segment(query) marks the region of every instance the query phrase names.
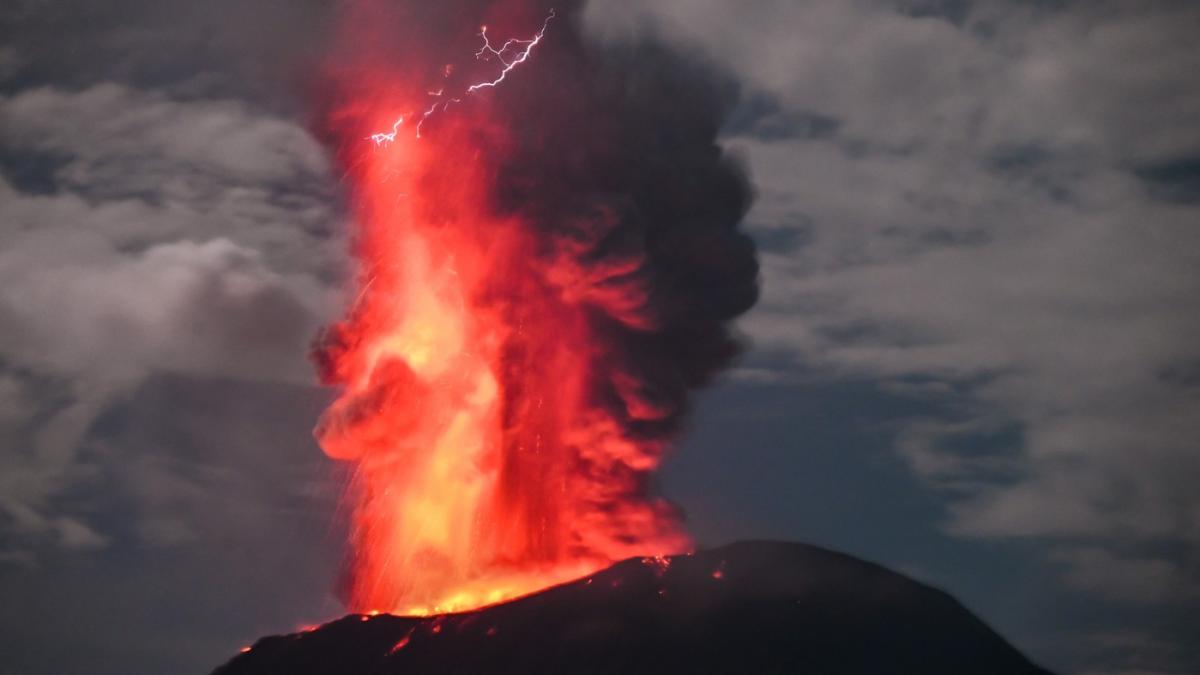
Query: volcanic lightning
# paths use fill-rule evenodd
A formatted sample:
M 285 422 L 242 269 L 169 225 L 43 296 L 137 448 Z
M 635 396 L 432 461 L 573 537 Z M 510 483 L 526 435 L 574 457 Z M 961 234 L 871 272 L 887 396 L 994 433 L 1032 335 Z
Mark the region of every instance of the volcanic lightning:
M 357 282 L 344 318 L 323 330 L 312 352 L 323 380 L 339 392 L 314 432 L 325 453 L 354 467 L 348 492 L 352 545 L 346 588 L 351 610 L 422 614 L 466 610 L 501 602 L 594 572 L 618 559 L 676 553 L 691 548 L 677 508 L 656 494 L 654 474 L 683 426 L 690 391 L 703 385 L 738 352 L 728 323 L 757 298 L 754 246 L 736 227 L 750 202 L 745 175 L 714 143 L 730 97 L 713 77 L 657 50 L 619 59 L 600 52 L 580 35 L 577 0 L 547 11 L 535 0 L 385 3 L 361 0 L 347 19 L 341 49 L 331 56 L 321 131 L 336 150 L 350 189 Z M 462 31 L 462 17 L 478 16 L 478 33 Z M 530 36 L 493 44 L 492 32 Z
M 485 88 L 495 87 L 505 80 L 508 73 L 528 59 L 532 51 L 543 38 L 551 20 L 556 15 L 552 7 L 544 20 L 541 29 L 530 39 L 509 39 L 498 49 L 493 47 L 487 35 L 487 25 L 482 26 L 479 35 L 483 41 L 483 46 L 474 54 L 477 59 L 493 56 L 500 62 L 503 68 L 495 80 L 483 81 L 470 85 L 466 89 L 466 93 L 473 93 Z M 394 141 L 400 127 L 405 122 L 402 115 L 392 125 L 390 132 L 375 132 L 368 137 L 377 147 Z M 422 125 L 440 106 L 443 110 L 452 103 L 460 103 L 462 98 L 452 98 L 436 102 L 425 111 L 415 130 L 415 136 L 420 139 Z M 516 45 L 524 45 L 511 60 L 506 60 L 505 54 L 512 50 L 516 51 Z M 442 96 L 445 89 L 440 89 L 435 92 L 428 92 L 433 96 Z
M 390 132 L 376 132 L 367 138 L 373 142 L 378 146 L 384 145 L 395 140 L 397 134 L 404 121 L 404 117 L 399 117 L 392 125 Z
M 497 50 L 491 46 L 487 36 L 487 25 L 483 26 L 480 33 L 484 43 L 483 47 L 476 54 L 477 58 L 487 54 L 493 55 L 501 62 L 504 67 L 500 74 L 494 80 L 473 84 L 467 88 L 467 92 L 474 92 L 480 89 L 497 86 L 506 78 L 510 71 L 526 61 L 533 49 L 543 38 L 550 21 L 555 16 L 553 8 L 551 9 L 538 33 L 532 38 L 528 40 L 509 40 Z M 512 47 L 518 44 L 525 45 L 511 61 L 506 61 L 504 55 Z

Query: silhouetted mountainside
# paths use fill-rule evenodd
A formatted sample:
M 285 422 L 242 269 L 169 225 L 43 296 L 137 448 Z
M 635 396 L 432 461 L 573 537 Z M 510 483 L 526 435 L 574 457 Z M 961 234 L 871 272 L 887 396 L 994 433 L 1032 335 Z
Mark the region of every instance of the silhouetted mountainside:
M 779 674 L 846 675 L 1047 675 L 948 595 L 878 566 L 808 545 L 767 542 L 745 542 L 665 559 L 632 559 L 583 579 L 512 602 L 469 613 L 427 618 L 351 615 L 309 632 L 265 638 L 215 671 L 213 675 L 560 675 Z

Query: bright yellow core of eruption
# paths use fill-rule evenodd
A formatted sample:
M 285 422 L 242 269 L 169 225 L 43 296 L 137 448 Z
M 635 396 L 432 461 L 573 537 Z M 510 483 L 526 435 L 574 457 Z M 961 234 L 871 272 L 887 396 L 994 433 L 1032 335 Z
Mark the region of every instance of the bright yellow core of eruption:
M 625 556 L 677 552 L 689 544 L 674 518 L 641 496 L 632 467 L 653 468 L 658 458 L 615 430 L 617 426 L 588 396 L 598 341 L 579 296 L 577 272 L 536 247 L 528 225 L 489 214 L 487 186 L 493 173 L 467 133 L 459 133 L 448 115 L 436 142 L 401 136 L 354 165 L 361 289 L 346 318 L 331 329 L 337 346 L 327 350 L 332 381 L 344 387 L 315 432 L 327 455 L 353 462 L 351 609 L 421 615 L 460 611 L 498 603 L 586 575 Z

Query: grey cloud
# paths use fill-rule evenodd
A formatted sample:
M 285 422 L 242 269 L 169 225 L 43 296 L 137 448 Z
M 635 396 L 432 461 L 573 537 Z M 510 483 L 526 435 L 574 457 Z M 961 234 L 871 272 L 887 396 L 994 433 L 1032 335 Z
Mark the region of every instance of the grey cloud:
M 345 535 L 336 516 L 341 477 L 330 470 L 308 430 L 327 401 L 326 394 L 308 386 L 188 375 L 154 375 L 101 413 L 83 440 L 84 454 L 102 461 L 94 485 L 88 486 L 89 516 L 111 542 L 103 549 L 55 551 L 60 544 L 42 543 L 28 555 L 0 554 L 7 566 L 0 569 L 0 645 L 6 669 L 26 674 L 204 672 L 256 636 L 292 630 L 336 616 L 340 608 L 333 585 Z
M 344 534 L 335 525 L 337 485 L 308 434 L 325 395 L 314 392 L 304 354 L 316 326 L 337 312 L 337 282 L 345 273 L 336 189 L 323 151 L 296 119 L 296 82 L 319 49 L 324 3 L 17 1 L 0 8 L 0 377 L 0 619 L 5 667 L 26 673 L 202 671 L 255 635 L 296 628 L 297 620 L 317 621 L 337 611 L 331 587 Z
M 6 231 L 44 229 L 48 224 L 70 228 L 81 222 L 120 249 L 143 247 L 155 242 L 223 236 L 267 254 L 275 265 L 302 263 L 308 273 L 336 258 L 328 240 L 333 218 L 326 157 L 314 139 L 298 124 L 237 101 L 188 101 L 114 84 L 101 84 L 77 91 L 40 87 L 0 99 L 0 119 L 5 129 L 3 148 L 19 157 L 55 157 L 47 180 L 55 189 L 49 194 L 25 195 L 25 200 L 6 205 Z
M 330 235 L 336 221 L 325 156 L 316 143 L 297 123 L 234 100 L 191 100 L 116 84 L 98 84 L 74 91 L 43 86 L 0 97 L 0 146 L 10 160 L 5 173 L 27 180 L 35 172 L 42 189 L 24 190 L 20 181 L 0 179 L 0 358 L 6 414 L 1 431 L 11 449 L 0 460 L 4 497 L 0 509 L 3 548 L 16 555 L 50 543 L 69 548 L 96 548 L 110 537 L 90 522 L 87 504 L 66 498 L 102 475 L 111 459 L 88 449 L 84 439 L 98 418 L 155 373 L 308 383 L 312 375 L 304 356 L 310 336 L 339 301 L 329 282 L 338 277 L 341 241 Z M 163 538 L 182 537 L 183 525 L 158 518 L 143 525 Z
M 1069 570 L 1067 578 L 1070 584 L 1085 591 L 1096 592 L 1137 603 L 1170 601 L 1175 602 L 1194 600 L 1200 597 L 1200 586 L 1195 577 L 1195 570 L 1185 569 L 1179 562 L 1156 557 L 1132 555 L 1118 556 L 1105 548 L 1066 548 L 1052 553 L 1052 559 L 1067 566 Z
M 264 267 L 260 256 L 223 238 L 201 243 L 184 241 L 157 245 L 133 255 L 102 256 L 110 251 L 90 251 L 80 247 L 52 250 L 60 241 L 28 241 L 10 248 L 0 258 L 0 280 L 5 288 L 0 298 L 0 319 L 9 327 L 0 345 L 11 361 L 34 368 L 116 382 L 137 379 L 154 370 L 236 374 L 259 378 L 302 378 L 305 370 L 302 357 L 307 329 L 315 329 L 314 298 L 320 299 L 323 290 L 314 282 L 302 278 L 290 280 Z
M 137 388 L 127 404 L 104 413 L 87 440 L 106 461 L 106 474 L 123 508 L 136 514 L 122 534 L 144 545 L 154 547 L 202 545 L 231 538 L 252 539 L 273 528 L 276 519 L 297 516 L 317 519 L 332 528 L 336 523 L 332 501 L 338 481 L 308 432 L 328 394 L 304 385 L 212 377 L 156 375 Z M 314 535 L 313 547 L 329 543 Z
M 121 180 L 136 179 L 135 185 L 142 189 L 154 165 L 146 166 L 142 160 L 155 160 L 163 166 L 191 171 L 230 182 L 283 182 L 320 175 L 324 168 L 324 156 L 312 138 L 293 122 L 256 112 L 249 104 L 237 100 L 193 101 L 174 100 L 159 93 L 141 91 L 106 82 L 73 92 L 49 87 L 29 89 L 3 99 L 4 120 L 10 129 L 5 138 L 14 149 L 68 154 L 72 159 L 73 169 L 60 174 L 67 187 L 103 190 L 111 197 L 129 189 Z M 134 172 L 133 177 L 116 172 L 115 167 Z
M 764 256 L 764 299 L 743 324 L 760 347 L 790 351 L 796 364 L 833 378 L 874 379 L 896 387 L 918 378 L 926 394 L 956 403 L 954 418 L 912 420 L 897 447 L 916 474 L 951 497 L 947 530 L 964 538 L 1039 538 L 1072 587 L 1121 600 L 1166 604 L 1193 603 L 1200 574 L 1200 498 L 1189 486 L 1200 473 L 1200 392 L 1189 378 L 1163 375 L 1187 370 L 1200 356 L 1200 212 L 1194 200 L 1153 187 L 1166 181 L 1143 167 L 1186 165 L 1200 153 L 1200 92 L 1186 74 L 1200 70 L 1194 39 L 1200 8 L 1188 3 L 965 3 L 949 17 L 886 2 L 736 3 L 717 1 L 595 3 L 589 20 L 604 40 L 646 25 L 693 45 L 796 114 L 818 114 L 835 121 L 832 134 L 762 135 L 752 125 L 730 129 L 729 145 L 746 154 L 761 196 L 751 217 L 769 243 L 805 215 L 802 246 L 771 248 Z
M 87 549 L 102 548 L 108 544 L 109 540 L 82 523 L 67 517 L 61 517 L 54 521 L 59 534 L 61 544 L 68 549 Z
M 712 57 L 728 65 L 752 85 L 781 97 L 794 109 L 814 111 L 840 120 L 844 136 L 892 148 L 934 144 L 993 145 L 999 143 L 1047 144 L 1057 150 L 1094 153 L 1121 162 L 1147 162 L 1200 153 L 1200 131 L 1181 122 L 1200 114 L 1200 91 L 1184 85 L 1185 74 L 1200 69 L 1200 55 L 1192 46 L 1200 11 L 1194 4 L 1167 1 L 1131 4 L 1112 2 L 1016 3 L 1002 1 L 959 3 L 969 8 L 957 23 L 936 12 L 911 12 L 905 3 L 878 1 L 848 3 L 771 1 L 748 4 L 714 0 L 680 0 L 652 4 L 628 0 L 591 5 L 590 21 L 601 35 L 623 34 L 649 21 L 661 31 L 701 46 Z
M 1183 675 L 1189 671 L 1171 665 L 1180 661 L 1182 656 L 1179 645 L 1157 637 L 1142 628 L 1125 630 L 1096 632 L 1083 636 L 1083 641 L 1097 651 L 1109 657 L 1108 661 L 1102 666 L 1084 671 L 1081 675 Z M 1122 655 L 1134 655 L 1122 661 Z
M 246 2 L 239 0 L 213 0 L 201 3 L 178 0 L 116 0 L 100 3 L 83 0 L 12 0 L 0 8 L 0 44 L 6 45 L 0 59 L 0 91 L 11 92 L 49 83 L 78 89 L 105 82 L 115 82 L 141 89 L 152 89 L 191 99 L 217 98 L 249 100 L 277 111 L 296 112 L 304 78 L 313 70 L 323 49 L 333 4 L 316 0 L 296 0 L 289 2 Z
M 725 126 L 724 133 L 735 136 L 747 136 L 766 141 L 799 138 L 811 139 L 833 137 L 841 124 L 834 118 L 807 110 L 790 110 L 775 96 L 760 93 L 740 103 Z

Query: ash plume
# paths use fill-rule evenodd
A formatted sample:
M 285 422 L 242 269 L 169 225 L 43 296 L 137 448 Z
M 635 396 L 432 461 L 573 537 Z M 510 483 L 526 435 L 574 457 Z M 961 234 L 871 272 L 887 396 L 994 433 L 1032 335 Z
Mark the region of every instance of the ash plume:
M 359 462 L 354 604 L 395 606 L 419 599 L 428 606 L 494 579 L 536 571 L 537 580 L 516 582 L 509 596 L 633 555 L 672 553 L 689 546 L 677 509 L 654 493 L 653 474 L 684 424 L 690 393 L 709 382 L 740 350 L 730 322 L 757 301 L 758 267 L 753 243 L 738 227 L 752 200 L 743 168 L 716 144 L 719 130 L 736 99 L 736 88 L 706 67 L 649 41 L 615 47 L 596 44 L 582 34 L 580 2 L 468 2 L 358 5 L 348 18 L 319 95 L 321 129 L 344 164 L 358 221 L 359 297 L 345 319 L 322 332 L 313 352 L 325 382 L 345 388 L 315 432 L 329 455 Z M 411 467 L 451 462 L 426 458 L 449 442 L 449 421 L 437 428 L 438 410 L 476 406 L 468 425 L 487 427 L 464 443 L 474 450 L 445 450 L 473 472 L 444 490 L 469 492 L 477 505 L 439 509 L 436 521 L 463 532 L 418 536 L 398 512 L 416 503 L 384 505 L 392 489 L 436 493 L 433 477 L 412 488 Z M 430 319 L 394 318 L 434 295 L 455 306 L 428 310 Z M 480 49 L 481 35 L 513 36 L 508 52 Z M 495 401 L 453 390 L 474 376 L 473 392 L 496 389 Z M 390 133 L 367 133 L 380 127 L 380 110 L 395 109 Z M 492 80 L 502 66 L 503 82 L 483 88 L 471 84 Z M 443 332 L 422 345 L 418 332 Z M 429 353 L 451 365 L 428 367 Z

